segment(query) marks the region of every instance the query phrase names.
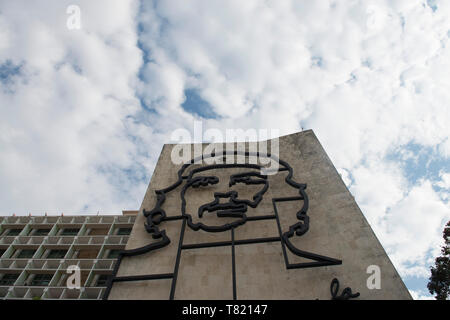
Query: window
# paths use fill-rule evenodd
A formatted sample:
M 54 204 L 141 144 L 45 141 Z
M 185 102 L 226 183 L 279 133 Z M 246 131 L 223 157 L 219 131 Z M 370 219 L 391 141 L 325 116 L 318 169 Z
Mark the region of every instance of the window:
M 78 233 L 80 229 L 63 229 L 62 233 L 61 231 L 61 236 L 76 236 Z
M 130 235 L 132 228 L 119 228 L 117 234 L 118 235 Z
M 34 254 L 37 251 L 33 249 L 24 249 L 22 250 L 21 250 L 17 256 L 17 258 L 32 258 Z
M 19 276 L 19 274 L 15 273 L 17 274 L 4 274 L 3 277 L 1 277 L 0 281 L 0 285 L 4 286 L 13 285 Z
M 107 228 L 94 228 L 89 231 L 89 235 L 108 235 L 109 231 L 109 229 Z
M 67 250 L 51 250 L 47 257 L 49 259 L 51 259 L 64 258 L 67 252 Z
M 107 257 L 109 259 L 114 259 L 118 258 L 119 254 L 121 250 L 110 250 Z
M 99 250 L 100 249 L 82 249 L 78 251 L 77 259 L 94 259 L 97 257 Z
M 22 230 L 23 229 L 9 229 L 9 231 L 7 235 L 8 236 L 16 236 L 20 234 Z
M 2 249 L 0 249 L 0 257 L 7 251 L 3 249 Z
M 107 281 L 108 279 L 108 275 L 100 275 L 98 278 L 96 285 L 98 287 L 106 286 Z
M 49 234 L 47 233 L 49 233 L 51 229 L 36 229 L 33 235 L 36 236 L 45 236 Z
M 47 274 L 36 274 L 31 282 L 30 286 L 47 286 L 50 282 L 51 280 L 53 275 Z

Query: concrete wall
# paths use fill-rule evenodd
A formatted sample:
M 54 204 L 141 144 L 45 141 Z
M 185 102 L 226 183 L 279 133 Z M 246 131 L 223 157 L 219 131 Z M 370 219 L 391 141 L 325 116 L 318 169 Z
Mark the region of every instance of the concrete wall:
M 235 246 L 236 290 L 237 299 L 331 299 L 330 284 L 335 276 L 340 282 L 339 294 L 346 286 L 362 295 L 357 299 L 412 299 L 408 291 L 347 188 L 312 131 L 308 130 L 279 138 L 280 158 L 290 164 L 294 170 L 294 181 L 308 184 L 310 230 L 302 236 L 290 238 L 299 249 L 342 260 L 342 265 L 338 265 L 303 269 L 286 269 L 280 241 Z M 182 250 L 174 299 L 233 299 L 231 246 L 218 247 Z M 182 220 L 161 222 L 160 229 L 165 230 L 172 243 L 166 247 L 137 257 L 124 258 L 117 276 L 168 273 L 174 272 Z M 172 284 L 172 279 L 114 283 L 109 299 L 168 299 Z M 167 187 L 177 181 L 177 172 L 181 166 L 172 164 L 170 156 L 173 145 L 165 145 L 160 156 L 151 181 L 140 208 L 151 210 L 156 202 L 155 190 Z M 247 216 L 274 215 L 272 198 L 298 195 L 298 191 L 285 183 L 286 172 L 269 176 L 269 189 L 256 209 L 249 208 Z M 220 184 L 186 191 L 187 211 L 196 219 L 197 207 L 212 200 L 213 192 L 229 191 L 228 182 L 230 169 L 208 171 L 208 175 L 217 175 L 220 180 Z M 250 221 L 235 229 L 235 239 L 248 239 L 280 236 L 275 219 Z M 186 226 L 182 244 L 190 244 L 231 240 L 231 231 L 211 233 L 200 230 L 195 232 Z M 287 231 L 289 226 L 297 222 L 295 214 L 302 205 L 301 201 L 276 203 L 282 231 Z M 137 218 L 126 249 L 138 248 L 155 241 L 144 229 L 144 218 L 141 212 Z M 169 194 L 163 207 L 169 217 L 181 215 L 180 186 Z M 365 272 L 369 265 L 378 265 L 381 270 L 381 289 L 369 290 L 365 284 L 369 275 Z M 259 186 L 235 185 L 235 190 L 239 192 L 239 197 L 250 198 Z M 200 220 L 211 225 L 221 225 L 225 219 L 233 220 L 233 218 L 218 218 L 211 214 Z M 304 262 L 309 260 L 297 256 L 286 250 L 290 263 Z M 244 169 L 232 169 L 234 174 Z

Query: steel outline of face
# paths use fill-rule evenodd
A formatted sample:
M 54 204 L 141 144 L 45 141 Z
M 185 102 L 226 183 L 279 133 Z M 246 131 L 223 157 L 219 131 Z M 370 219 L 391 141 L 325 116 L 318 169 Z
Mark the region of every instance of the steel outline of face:
M 262 175 L 254 171 L 239 173 L 230 175 L 229 187 L 239 183 L 243 183 L 249 185 L 263 184 L 264 185 L 257 193 L 253 195 L 253 200 L 239 199 L 237 191 L 231 191 L 223 193 L 214 192 L 214 200 L 204 204 L 198 208 L 198 215 L 200 219 L 205 212 L 216 212 L 217 217 L 230 217 L 241 218 L 235 221 L 218 226 L 213 226 L 207 225 L 201 222 L 194 223 L 191 214 L 186 213 L 186 199 L 185 194 L 188 189 L 217 184 L 220 180 L 215 176 L 202 176 L 192 177 L 197 173 L 217 169 L 217 165 L 208 165 L 192 170 L 180 194 L 182 201 L 182 215 L 187 217 L 187 222 L 190 228 L 196 231 L 200 229 L 209 232 L 219 232 L 226 231 L 246 223 L 247 219 L 247 207 L 256 208 L 263 198 L 264 193 L 268 190 L 269 184 L 266 175 Z M 245 165 L 224 164 L 219 166 L 221 169 L 232 168 L 249 168 Z M 220 198 L 228 198 L 231 200 L 227 203 L 220 203 Z
M 253 169 L 258 169 L 264 172 L 264 167 L 254 164 L 215 164 L 194 169 L 186 176 L 182 175 L 188 167 L 204 159 L 216 157 L 213 152 L 209 155 L 205 155 L 192 159 L 181 167 L 178 171 L 178 180 L 167 188 L 155 190 L 157 201 L 154 208 L 149 211 L 143 209 L 143 213 L 147 221 L 145 224 L 146 231 L 151 234 L 154 239 L 160 238 L 167 239 L 164 230 L 160 231 L 158 225 L 167 218 L 165 211 L 161 207 L 164 203 L 166 198 L 166 194 L 172 191 L 182 184 L 184 180 L 191 181 L 194 173 L 209 170 L 210 167 L 217 169 L 223 168 L 242 167 Z M 286 183 L 298 190 L 299 194 L 303 201 L 303 205 L 296 215 L 299 222 L 291 226 L 288 231 L 283 233 L 283 239 L 287 242 L 289 249 L 294 248 L 288 239 L 295 234 L 299 236 L 307 232 L 309 228 L 309 219 L 307 215 L 307 211 L 309 206 L 309 200 L 305 191 L 306 184 L 297 183 L 292 179 L 293 175 L 293 169 L 288 163 L 274 155 L 257 152 L 245 152 L 237 151 L 227 151 L 217 156 L 223 156 L 232 154 L 237 155 L 243 155 L 247 157 L 266 157 L 278 162 L 282 166 L 276 171 L 287 171 L 289 172 L 285 179 Z M 190 219 L 186 214 L 181 216 Z

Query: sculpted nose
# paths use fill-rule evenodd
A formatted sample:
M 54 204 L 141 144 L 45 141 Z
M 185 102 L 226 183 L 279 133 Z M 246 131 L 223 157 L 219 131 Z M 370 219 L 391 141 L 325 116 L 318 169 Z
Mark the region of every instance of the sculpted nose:
M 215 200 L 209 203 L 202 205 L 199 209 L 198 214 L 201 219 L 205 211 L 210 212 L 216 212 L 218 217 L 239 217 L 243 215 L 241 214 L 247 210 L 247 205 L 240 203 L 236 203 L 236 201 L 238 194 L 236 191 L 232 191 L 225 193 L 214 193 Z M 223 203 L 220 202 L 221 199 L 228 199 L 228 201 Z
M 233 191 L 231 191 L 224 193 L 217 193 L 216 192 L 215 197 L 224 199 L 228 199 L 229 202 L 231 202 L 235 199 L 236 199 L 238 195 L 237 191 L 231 190 Z

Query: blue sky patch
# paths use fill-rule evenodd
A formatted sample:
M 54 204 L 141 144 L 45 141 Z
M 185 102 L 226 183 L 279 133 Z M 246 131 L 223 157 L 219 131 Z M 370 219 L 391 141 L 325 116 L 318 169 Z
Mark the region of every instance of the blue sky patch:
M 312 63 L 312 66 L 316 66 L 320 68 L 324 67 L 323 66 L 323 58 L 319 56 L 313 56 L 311 59 Z
M 420 145 L 411 142 L 387 155 L 386 160 L 399 163 L 404 172 L 404 175 L 411 185 L 418 183 L 420 179 L 426 179 L 432 181 L 436 181 L 440 180 L 439 174 L 442 170 L 446 171 L 450 171 L 450 163 L 440 156 L 436 148 Z
M 6 60 L 6 62 L 2 64 L 0 64 L 0 82 L 4 85 L 8 85 L 14 82 L 13 78 L 18 75 L 20 75 L 22 70 L 23 64 L 19 65 L 15 65 L 11 60 Z
M 408 289 L 412 290 L 417 291 L 421 290 L 429 294 L 428 289 L 427 291 L 428 278 L 424 277 L 423 277 L 404 276 L 403 279 Z
M 207 119 L 220 118 L 213 110 L 210 104 L 202 98 L 199 94 L 197 90 L 193 89 L 186 89 L 184 93 L 185 93 L 186 99 L 181 106 L 184 110 L 190 113 L 194 114 L 203 118 Z
M 437 8 L 436 0 L 427 0 L 427 4 L 429 8 L 430 7 L 434 13 L 436 11 L 438 7 Z

